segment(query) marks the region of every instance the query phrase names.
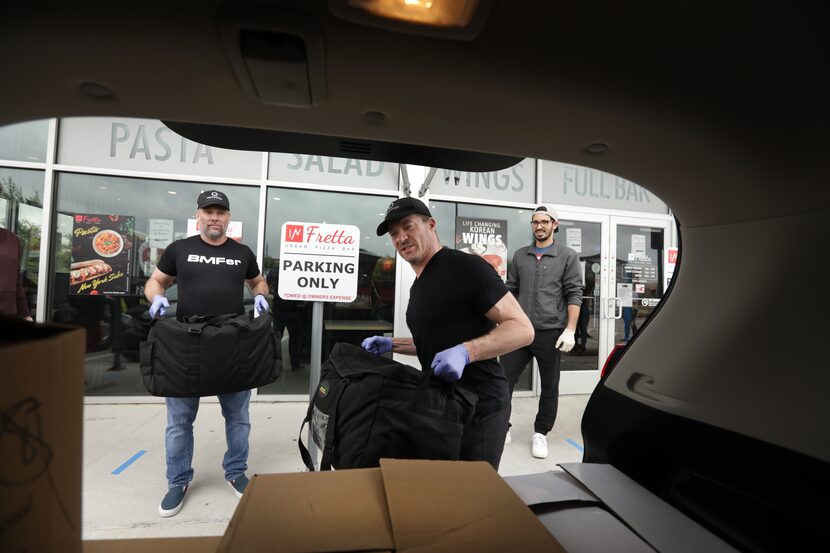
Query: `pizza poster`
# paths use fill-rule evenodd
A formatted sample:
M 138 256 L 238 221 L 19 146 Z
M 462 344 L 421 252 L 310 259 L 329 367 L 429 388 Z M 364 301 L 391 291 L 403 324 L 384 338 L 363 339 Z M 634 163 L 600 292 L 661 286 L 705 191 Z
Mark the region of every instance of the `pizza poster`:
M 466 217 L 456 217 L 456 225 L 455 248 L 468 253 L 481 256 L 492 266 L 504 281 L 507 276 L 507 221 L 503 220 Z
M 73 218 L 72 253 L 69 278 L 70 295 L 125 295 L 129 292 L 131 258 L 134 228 L 134 217 L 130 216 L 105 214 L 75 214 Z

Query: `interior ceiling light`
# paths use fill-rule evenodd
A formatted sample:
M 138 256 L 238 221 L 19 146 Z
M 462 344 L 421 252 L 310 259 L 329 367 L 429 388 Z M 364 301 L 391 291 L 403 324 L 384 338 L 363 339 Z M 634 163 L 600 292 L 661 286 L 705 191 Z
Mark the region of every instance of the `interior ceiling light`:
M 464 27 L 469 24 L 478 5 L 478 0 L 348 0 L 348 4 L 354 8 L 361 9 L 380 17 L 399 20 L 417 24 L 422 24 L 440 27 Z
M 488 16 L 494 0 L 329 0 L 329 6 L 334 15 L 346 20 L 389 30 L 462 40 L 471 40 L 479 34 Z

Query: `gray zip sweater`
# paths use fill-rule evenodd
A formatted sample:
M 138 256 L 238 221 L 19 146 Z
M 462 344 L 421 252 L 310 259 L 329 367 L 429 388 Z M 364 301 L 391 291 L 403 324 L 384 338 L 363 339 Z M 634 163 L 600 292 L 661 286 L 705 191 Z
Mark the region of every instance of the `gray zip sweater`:
M 519 303 L 529 318 L 534 328 L 539 330 L 564 329 L 567 324 L 567 305 L 581 305 L 583 290 L 579 256 L 574 250 L 555 242 L 538 261 L 534 252 L 534 244 L 518 249 L 514 254 L 512 262 L 508 272 L 507 287 L 517 298 Z

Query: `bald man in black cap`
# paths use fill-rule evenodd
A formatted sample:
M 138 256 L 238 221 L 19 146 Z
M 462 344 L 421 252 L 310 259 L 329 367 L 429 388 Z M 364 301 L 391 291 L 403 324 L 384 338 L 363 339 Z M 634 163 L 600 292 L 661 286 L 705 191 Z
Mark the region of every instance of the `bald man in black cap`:
M 197 315 L 243 314 L 243 284 L 247 284 L 255 296 L 255 309 L 257 314 L 267 311 L 269 307 L 265 297 L 269 287 L 260 272 L 254 253 L 249 247 L 228 238 L 226 233 L 230 222 L 230 205 L 227 196 L 219 190 L 207 190 L 198 195 L 196 215 L 198 235 L 175 241 L 166 248 L 155 271 L 145 285 L 145 296 L 151 303 L 150 316 L 164 315 L 169 303 L 163 294 L 176 279 L 178 290 L 177 319 Z M 199 406 L 199 397 L 167 397 L 167 426 L 165 439 L 168 491 L 159 506 L 159 516 L 171 517 L 181 510 L 187 489 L 194 473 L 191 464 L 194 451 L 193 426 Z M 249 404 L 251 390 L 218 395 L 226 428 L 227 451 L 222 462 L 227 483 L 240 498 L 249 480 L 246 475 L 250 427 Z

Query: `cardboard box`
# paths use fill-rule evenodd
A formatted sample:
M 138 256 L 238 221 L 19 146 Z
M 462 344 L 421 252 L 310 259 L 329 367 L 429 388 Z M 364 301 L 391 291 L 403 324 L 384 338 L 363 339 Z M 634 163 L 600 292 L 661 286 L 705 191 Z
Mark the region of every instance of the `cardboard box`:
M 211 537 L 190 537 L 149 539 L 103 540 L 91 540 L 83 542 L 83 553 L 215 553 L 221 539 L 220 535 Z
M 253 477 L 229 524 L 218 551 L 240 553 L 272 551 L 295 552 L 374 551 L 421 552 L 446 551 L 465 552 L 542 551 L 551 552 L 564 551 L 556 540 L 489 464 L 482 462 L 419 461 L 383 459 L 379 469 L 359 469 L 328 472 L 259 475 Z
M 0 404 L 2 415 L 2 429 L 0 436 L 0 548 L 3 553 L 46 552 L 79 553 L 81 549 L 81 473 L 82 467 L 83 379 L 85 336 L 83 329 L 53 325 L 36 325 L 3 318 L 0 323 Z

